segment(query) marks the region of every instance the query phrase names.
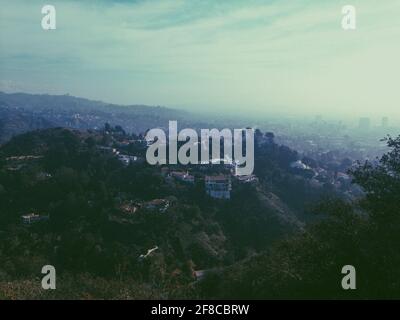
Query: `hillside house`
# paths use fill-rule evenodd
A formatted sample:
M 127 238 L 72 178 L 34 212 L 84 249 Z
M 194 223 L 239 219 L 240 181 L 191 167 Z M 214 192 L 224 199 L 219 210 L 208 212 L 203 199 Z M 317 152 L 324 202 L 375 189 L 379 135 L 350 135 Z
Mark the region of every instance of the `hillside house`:
M 32 213 L 28 213 L 30 214 L 22 215 L 21 217 L 23 224 L 31 224 L 36 223 L 42 221 L 48 220 L 49 218 L 49 216 L 42 216 L 38 214 Z
M 135 156 L 127 155 L 123 154 L 119 154 L 118 156 L 118 160 L 122 162 L 125 166 L 128 166 L 129 164 L 136 163 L 142 163 L 144 161 L 143 158 Z
M 97 148 L 100 152 L 104 154 L 117 155 L 119 154 L 119 151 L 115 148 L 110 147 L 106 146 L 97 146 Z
M 219 175 L 217 176 L 206 176 L 205 179 L 205 186 L 206 192 L 210 197 L 218 199 L 230 199 L 231 183 L 230 177 L 223 175 Z
M 169 175 L 177 180 L 185 183 L 194 184 L 194 176 L 190 175 L 188 172 L 172 171 Z
M 170 203 L 168 200 L 164 199 L 153 199 L 155 200 L 150 201 L 145 204 L 145 208 L 149 210 L 156 210 L 160 212 L 164 212 L 169 208 L 170 204 Z
M 236 178 L 239 183 L 248 184 L 254 183 L 258 182 L 258 180 L 257 176 L 253 175 L 240 175 L 236 176 Z

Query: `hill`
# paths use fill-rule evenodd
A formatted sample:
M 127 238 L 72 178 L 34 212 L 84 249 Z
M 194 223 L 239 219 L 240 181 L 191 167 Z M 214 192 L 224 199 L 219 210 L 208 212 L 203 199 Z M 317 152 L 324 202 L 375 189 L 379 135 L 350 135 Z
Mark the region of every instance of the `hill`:
M 35 276 L 44 264 L 54 264 L 60 277 L 61 288 L 54 297 L 68 298 L 85 296 L 89 292 L 71 278 L 71 273 L 86 283 L 97 284 L 89 290 L 91 297 L 111 297 L 124 288 L 119 281 L 124 280 L 133 297 L 146 298 L 152 291 L 155 297 L 173 298 L 196 297 L 198 293 L 195 289 L 197 271 L 223 269 L 266 249 L 275 241 L 297 230 L 300 224 L 295 213 L 273 192 L 264 190 L 260 184 L 248 185 L 234 181 L 231 201 L 215 200 L 207 196 L 204 190 L 204 172 L 190 167 L 197 180 L 193 185 L 175 181 L 163 174 L 161 168 L 138 161 L 127 165 L 112 150 L 116 149 L 139 159 L 144 156 L 145 146 L 140 147 L 140 140 L 127 147 L 119 145 L 119 139 L 134 139 L 134 135 L 121 137 L 120 131 L 110 138 L 110 131 L 88 131 L 60 128 L 31 131 L 15 137 L 0 148 L 0 259 L 7 262 L 0 267 L 0 293 L 10 298 L 22 285 L 28 288 L 23 294 L 28 297 L 41 297 L 34 288 L 29 289 Z M 101 282 L 105 287 L 95 289 Z M 31 225 L 30 219 L 37 219 Z M 95 294 L 92 290 L 100 290 Z
M 183 126 L 188 120 L 184 120 L 185 112 L 163 107 L 157 107 L 141 105 L 134 105 L 124 106 L 112 104 L 75 97 L 67 95 L 44 95 L 20 93 L 15 93 L 11 94 L 0 92 L 0 143 L 7 141 L 12 136 L 25 132 L 37 129 L 56 127 L 61 127 L 81 129 L 93 129 L 100 128 L 107 122 L 114 126 L 119 125 L 125 128 L 129 132 L 139 133 L 155 127 L 168 127 L 168 120 L 180 120 Z

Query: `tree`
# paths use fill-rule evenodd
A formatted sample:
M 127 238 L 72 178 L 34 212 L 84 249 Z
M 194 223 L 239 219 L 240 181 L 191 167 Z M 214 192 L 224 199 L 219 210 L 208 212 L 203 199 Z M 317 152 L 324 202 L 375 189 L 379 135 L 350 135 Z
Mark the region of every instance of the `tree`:
M 223 298 L 333 298 L 361 298 L 365 299 L 400 298 L 400 253 L 398 249 L 400 244 L 400 137 L 394 139 L 388 136 L 387 141 L 390 151 L 382 156 L 376 164 L 368 162 L 361 164 L 351 172 L 355 182 L 364 188 L 365 196 L 360 203 L 346 203 L 337 199 L 331 199 L 323 202 L 314 210 L 328 217 L 319 222 L 307 227 L 304 231 L 276 244 L 267 252 L 256 256 L 247 261 L 235 265 L 226 270 L 214 283 L 212 290 L 203 287 L 203 295 L 208 298 L 212 297 Z M 357 290 L 348 291 L 341 288 L 341 270 L 344 265 L 352 265 L 356 268 L 359 279 Z
M 382 156 L 377 164 L 372 163 L 367 161 L 350 172 L 354 178 L 354 182 L 362 186 L 366 193 L 366 197 L 362 203 L 364 209 L 368 210 L 371 216 L 385 224 L 392 220 L 400 218 L 400 203 L 399 199 L 400 191 L 400 136 L 394 139 L 389 136 L 385 139 L 390 151 Z

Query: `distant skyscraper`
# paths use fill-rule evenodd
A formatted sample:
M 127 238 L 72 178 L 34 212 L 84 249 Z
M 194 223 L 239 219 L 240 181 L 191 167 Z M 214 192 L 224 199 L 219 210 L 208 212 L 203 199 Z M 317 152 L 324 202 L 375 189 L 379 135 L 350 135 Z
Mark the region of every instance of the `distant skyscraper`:
M 382 120 L 382 126 L 383 128 L 387 128 L 389 125 L 389 121 L 388 117 L 383 117 Z
M 364 117 L 363 117 L 359 119 L 359 129 L 364 130 L 369 130 L 370 128 L 371 123 L 370 118 Z

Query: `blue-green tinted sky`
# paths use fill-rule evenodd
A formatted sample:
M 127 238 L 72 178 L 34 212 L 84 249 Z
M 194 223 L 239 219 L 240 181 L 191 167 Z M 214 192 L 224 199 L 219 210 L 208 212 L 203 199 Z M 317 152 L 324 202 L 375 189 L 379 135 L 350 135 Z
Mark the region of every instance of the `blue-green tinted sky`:
M 245 111 L 251 114 L 284 113 L 291 114 L 310 114 L 400 117 L 400 0 L 313 0 L 238 0 L 220 1 L 202 0 L 194 1 L 172 0 L 136 1 L 19 0 L 11 1 L 0 0 L 0 90 L 64 94 L 65 93 L 117 103 L 161 105 L 198 110 L 218 110 L 225 112 Z M 57 10 L 57 31 L 43 31 L 41 27 L 41 7 L 46 4 L 53 4 Z M 342 5 L 353 4 L 357 10 L 357 30 L 345 32 L 341 29 Z

